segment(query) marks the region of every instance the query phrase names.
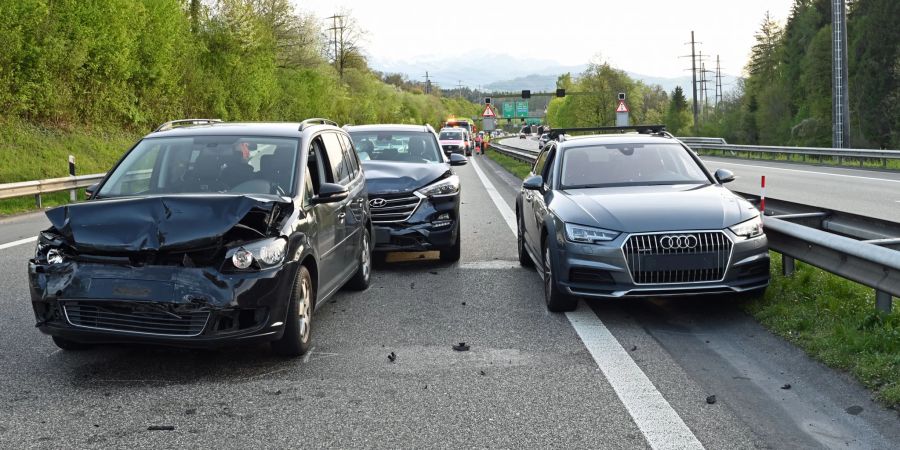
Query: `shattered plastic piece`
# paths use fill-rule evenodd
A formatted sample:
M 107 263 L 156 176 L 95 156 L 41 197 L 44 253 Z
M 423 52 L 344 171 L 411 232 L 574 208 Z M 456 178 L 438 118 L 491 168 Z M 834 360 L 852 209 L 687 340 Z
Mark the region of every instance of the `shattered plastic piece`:
M 486 376 L 486 372 L 483 370 L 481 370 L 480 373 L 481 376 Z
M 397 356 L 396 355 L 394 352 L 391 352 L 388 356 L 388 360 L 391 362 L 395 362 Z
M 856 415 L 860 414 L 863 410 L 864 409 L 860 406 L 856 405 L 849 407 L 845 410 L 848 414 L 852 415 Z
M 706 403 L 709 404 L 715 404 L 716 402 L 716 397 L 715 395 L 711 395 L 706 398 Z
M 630 350 L 631 351 L 636 351 L 637 347 L 636 345 L 633 345 Z
M 175 426 L 171 425 L 150 425 L 152 426 L 148 426 L 147 430 L 150 431 L 171 431 L 175 430 Z
M 787 383 L 789 384 L 784 384 L 781 388 L 781 389 L 786 390 L 791 389 L 791 384 Z
M 434 275 L 438 275 L 438 272 L 436 271 L 429 271 L 430 274 Z
M 471 347 L 464 342 L 461 342 L 457 345 L 453 345 L 453 350 L 461 352 L 464 351 L 468 351 Z
M 196 413 L 196 409 L 195 408 L 191 408 L 186 410 L 185 411 L 185 415 L 192 415 Z
M 461 304 L 462 306 L 466 306 L 466 302 L 461 302 Z

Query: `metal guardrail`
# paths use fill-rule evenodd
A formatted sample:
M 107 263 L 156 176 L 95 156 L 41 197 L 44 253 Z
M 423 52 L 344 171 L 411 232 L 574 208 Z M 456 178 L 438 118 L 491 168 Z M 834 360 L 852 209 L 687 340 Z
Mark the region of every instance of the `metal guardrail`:
M 34 195 L 38 208 L 41 204 L 40 196 L 44 194 L 88 187 L 89 186 L 100 181 L 106 174 L 97 174 L 63 177 L 50 179 L 29 181 L 0 184 L 0 199 L 5 199 L 25 196 Z
M 805 163 L 809 157 L 814 157 L 819 164 L 823 163 L 824 158 L 837 159 L 839 166 L 843 164 L 844 157 L 859 160 L 859 165 L 863 167 L 864 161 L 869 160 L 879 161 L 883 167 L 887 166 L 887 160 L 900 160 L 900 150 L 854 149 L 843 149 L 812 147 L 790 147 L 720 144 L 704 142 L 697 142 L 689 138 L 678 138 L 697 152 L 706 151 L 721 151 L 736 154 L 740 152 L 745 153 L 751 156 L 758 154 L 762 159 L 762 155 L 775 155 L 802 156 Z
M 766 197 L 767 213 L 775 213 L 765 217 L 764 224 L 770 249 L 782 255 L 784 276 L 790 276 L 794 270 L 794 260 L 801 260 L 826 271 L 869 287 L 876 290 L 876 309 L 890 313 L 894 296 L 900 297 L 900 252 L 890 247 L 900 245 L 900 224 L 844 212 L 831 210 L 774 199 Z M 524 162 L 534 163 L 536 154 L 493 142 L 490 146 L 496 151 Z M 753 194 L 734 191 L 752 201 L 759 201 Z

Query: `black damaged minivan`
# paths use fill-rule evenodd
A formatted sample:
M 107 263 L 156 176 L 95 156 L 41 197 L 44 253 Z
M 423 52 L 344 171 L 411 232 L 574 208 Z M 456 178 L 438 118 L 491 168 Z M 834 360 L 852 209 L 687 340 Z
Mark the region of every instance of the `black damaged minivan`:
M 207 348 L 227 343 L 270 342 L 275 353 L 299 357 L 309 349 L 314 311 L 344 285 L 357 290 L 369 287 L 373 230 L 362 167 L 347 133 L 328 120 L 312 119 L 299 123 L 222 123 L 216 120 L 187 119 L 166 123 L 139 141 L 91 191 L 90 201 L 50 209 L 46 214 L 52 226 L 40 233 L 34 257 L 28 264 L 31 297 L 38 328 L 64 350 L 78 350 L 95 343 L 146 343 Z

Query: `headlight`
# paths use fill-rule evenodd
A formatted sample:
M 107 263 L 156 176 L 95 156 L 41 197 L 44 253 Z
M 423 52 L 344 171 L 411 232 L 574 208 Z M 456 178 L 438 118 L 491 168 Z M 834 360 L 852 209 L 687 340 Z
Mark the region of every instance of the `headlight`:
M 613 240 L 622 233 L 604 229 L 566 223 L 566 233 L 567 239 L 573 242 L 586 243 L 593 243 L 609 241 Z
M 460 187 L 459 177 L 455 175 L 451 175 L 451 176 L 440 180 L 418 190 L 417 192 L 428 197 L 455 195 L 459 193 Z
M 276 266 L 284 260 L 286 252 L 287 242 L 285 238 L 274 238 L 252 242 L 230 250 L 226 254 L 226 258 L 231 261 L 232 265 L 236 268 L 242 270 L 251 269 L 255 260 L 260 268 L 264 269 Z
M 728 228 L 736 235 L 746 238 L 751 238 L 759 236 L 763 234 L 763 223 L 759 215 L 749 220 L 740 223 Z
M 49 264 L 60 264 L 65 262 L 65 253 L 58 247 L 63 244 L 59 239 L 44 233 L 40 233 L 36 244 L 34 260 L 41 263 L 45 262 Z

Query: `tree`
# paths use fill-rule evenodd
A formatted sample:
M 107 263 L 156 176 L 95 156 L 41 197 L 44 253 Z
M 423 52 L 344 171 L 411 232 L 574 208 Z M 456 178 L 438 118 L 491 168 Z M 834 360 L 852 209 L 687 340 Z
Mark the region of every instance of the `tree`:
M 689 105 L 682 88 L 677 85 L 671 96 L 666 115 L 666 121 L 667 129 L 675 135 L 679 135 L 688 130 L 692 127 L 692 117 L 689 109 Z
M 346 68 L 356 68 L 358 69 L 366 67 L 366 61 L 361 49 L 361 42 L 365 34 L 354 17 L 346 9 L 332 17 L 332 26 L 329 30 L 332 37 L 332 46 L 333 50 L 331 55 L 332 61 L 342 80 L 343 79 Z

